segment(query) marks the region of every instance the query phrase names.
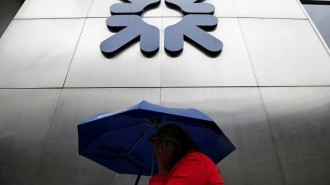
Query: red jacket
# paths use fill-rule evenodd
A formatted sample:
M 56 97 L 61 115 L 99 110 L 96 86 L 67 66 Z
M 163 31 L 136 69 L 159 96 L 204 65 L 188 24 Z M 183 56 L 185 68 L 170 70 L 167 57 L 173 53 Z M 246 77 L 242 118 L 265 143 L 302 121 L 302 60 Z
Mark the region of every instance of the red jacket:
M 178 162 L 174 165 L 169 174 L 165 174 L 159 173 L 150 178 L 149 185 L 223 185 L 223 181 L 219 171 L 213 161 L 207 156 L 200 152 L 194 151 L 189 153 L 185 156 Z

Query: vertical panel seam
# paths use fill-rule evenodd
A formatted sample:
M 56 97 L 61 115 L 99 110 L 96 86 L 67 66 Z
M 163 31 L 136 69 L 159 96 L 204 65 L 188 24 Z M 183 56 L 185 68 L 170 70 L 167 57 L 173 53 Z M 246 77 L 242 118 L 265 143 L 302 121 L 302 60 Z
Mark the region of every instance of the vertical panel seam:
M 36 172 L 40 169 L 42 157 L 44 153 L 48 140 L 52 126 L 53 126 L 53 122 L 57 111 L 58 109 L 59 103 L 62 96 L 63 89 L 61 89 L 59 93 L 55 108 L 53 112 L 53 114 L 49 125 L 48 130 L 46 134 L 46 138 L 45 139 L 42 147 L 41 148 L 40 155 L 38 161 L 36 165 Z M 33 185 L 34 183 L 35 185 L 35 182 L 37 178 L 37 174 L 34 174 L 31 181 Z M 41 90 L 43 89 L 38 89 Z
M 69 67 L 68 67 L 66 75 L 62 85 L 62 88 L 64 88 L 69 74 L 73 60 L 77 50 L 82 34 L 85 27 L 86 22 L 88 18 L 89 13 L 92 6 L 94 0 L 91 1 L 91 2 L 85 18 L 83 25 L 81 29 L 81 31 L 78 38 L 74 51 L 72 55 Z
M 259 87 L 259 83 L 256 73 L 255 68 L 252 61 L 251 54 L 249 50 L 245 36 L 241 25 L 240 18 L 237 18 L 237 19 L 239 26 L 243 39 L 246 50 L 248 54 L 250 63 L 253 71 L 256 82 L 258 87 Z
M 269 128 L 271 133 L 271 139 L 274 147 L 275 153 L 279 166 L 280 170 L 280 174 L 281 174 L 284 185 L 287 185 L 286 178 L 282 164 L 278 149 L 274 135 L 273 128 L 270 121 L 269 117 L 264 100 L 261 90 L 260 86 L 259 88 L 258 88 L 262 103 L 265 113 L 268 125 Z
M 72 55 L 71 60 L 69 66 L 67 70 L 67 72 L 62 85 L 62 88 L 64 88 L 69 74 L 73 60 L 77 50 L 81 37 L 82 34 L 87 20 L 87 18 L 85 18 L 83 25 L 81 29 L 81 31 L 76 44 L 74 51 Z

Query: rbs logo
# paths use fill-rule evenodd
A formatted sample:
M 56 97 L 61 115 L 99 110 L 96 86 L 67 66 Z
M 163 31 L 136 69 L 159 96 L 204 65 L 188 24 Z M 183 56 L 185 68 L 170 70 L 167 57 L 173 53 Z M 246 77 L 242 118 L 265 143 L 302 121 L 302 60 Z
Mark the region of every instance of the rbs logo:
M 214 6 L 206 3 L 198 3 L 199 0 L 165 0 L 165 2 L 169 7 L 181 11 L 184 15 L 183 19 L 179 22 L 166 28 L 164 35 L 164 47 L 166 52 L 170 55 L 175 56 L 181 53 L 183 49 L 183 45 L 184 39 L 208 54 L 215 56 L 221 53 L 223 46 L 222 42 L 205 31 L 217 28 L 218 19 L 213 15 L 214 11 Z M 130 3 L 118 3 L 111 6 L 110 10 L 112 15 L 106 21 L 108 28 L 112 31 L 119 31 L 118 33 L 103 41 L 100 46 L 102 53 L 109 57 L 113 56 L 135 41 L 140 41 L 140 51 L 146 55 L 151 56 L 157 53 L 159 49 L 159 29 L 156 27 L 145 23 L 140 16 L 145 10 L 153 8 L 159 5 L 161 0 L 126 0 Z

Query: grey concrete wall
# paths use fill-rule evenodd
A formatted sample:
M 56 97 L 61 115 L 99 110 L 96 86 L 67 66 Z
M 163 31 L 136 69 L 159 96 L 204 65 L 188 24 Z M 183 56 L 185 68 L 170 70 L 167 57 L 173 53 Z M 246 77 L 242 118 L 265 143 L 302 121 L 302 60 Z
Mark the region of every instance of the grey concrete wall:
M 185 41 L 182 54 L 174 58 L 166 54 L 163 48 L 163 33 L 166 26 L 173 24 L 180 20 L 182 15 L 174 10 L 170 9 L 162 2 L 160 6 L 143 14 L 144 20 L 160 29 L 160 50 L 154 57 L 146 58 L 140 51 L 138 42 L 111 59 L 105 58 L 100 51 L 99 44 L 113 34 L 106 28 L 105 19 L 110 16 L 109 7 L 120 0 L 27 0 L 22 7 L 0 40 L 0 185 L 48 185 L 133 184 L 136 176 L 126 175 L 119 175 L 89 160 L 77 155 L 77 135 L 76 124 L 98 113 L 115 111 L 135 104 L 143 100 L 167 106 L 186 108 L 194 107 L 201 110 L 217 121 L 221 128 L 237 147 L 236 151 L 218 164 L 226 185 L 279 185 L 328 185 L 330 181 L 328 173 L 330 169 L 330 58 L 329 51 L 308 18 L 299 2 L 294 0 L 205 0 L 215 6 L 215 14 L 219 21 L 218 27 L 210 33 L 220 39 L 224 44 L 223 53 L 212 59 Z M 140 184 L 148 184 L 148 177 L 143 177 Z

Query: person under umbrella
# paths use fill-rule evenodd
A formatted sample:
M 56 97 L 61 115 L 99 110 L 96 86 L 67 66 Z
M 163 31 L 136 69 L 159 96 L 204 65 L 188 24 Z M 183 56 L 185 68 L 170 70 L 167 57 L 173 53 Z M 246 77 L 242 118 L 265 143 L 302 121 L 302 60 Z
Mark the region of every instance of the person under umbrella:
M 224 185 L 223 180 L 219 171 L 213 161 L 206 155 L 200 152 L 189 135 L 176 124 L 167 124 L 160 128 L 150 139 L 152 141 L 158 164 L 158 173 L 150 178 L 149 185 L 219 185 Z

